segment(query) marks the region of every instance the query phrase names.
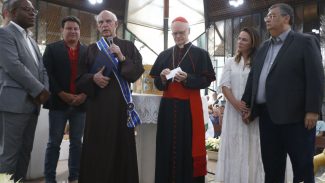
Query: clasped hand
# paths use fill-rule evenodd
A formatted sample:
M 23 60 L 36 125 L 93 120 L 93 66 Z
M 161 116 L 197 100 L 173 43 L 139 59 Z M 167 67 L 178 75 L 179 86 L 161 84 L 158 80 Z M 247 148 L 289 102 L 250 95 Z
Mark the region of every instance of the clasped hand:
M 250 117 L 251 113 L 250 109 L 249 109 L 244 101 L 236 101 L 235 105 L 234 106 L 237 111 L 241 114 L 243 122 L 247 124 L 250 122 Z
M 62 100 L 66 103 L 72 106 L 78 106 L 85 102 L 87 96 L 83 93 L 77 94 L 73 94 L 62 91 L 58 95 L 61 99 Z
M 45 89 L 43 89 L 35 99 L 34 97 L 34 102 L 38 105 L 44 104 L 48 99 L 50 95 L 50 92 Z

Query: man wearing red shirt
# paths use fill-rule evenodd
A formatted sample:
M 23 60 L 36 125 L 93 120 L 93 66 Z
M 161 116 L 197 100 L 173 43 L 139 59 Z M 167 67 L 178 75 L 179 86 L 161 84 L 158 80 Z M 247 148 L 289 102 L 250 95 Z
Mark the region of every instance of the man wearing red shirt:
M 45 160 L 45 171 L 44 171 L 46 183 L 56 183 L 55 177 L 57 164 L 60 152 L 60 147 L 64 133 L 64 131 L 67 121 L 69 121 L 69 137 L 70 141 L 69 158 L 69 182 L 76 182 L 79 175 L 79 163 L 82 141 L 81 141 L 84 128 L 85 118 L 85 108 L 84 103 L 86 99 L 86 95 L 83 93 L 77 93 L 75 85 L 75 80 L 77 76 L 77 68 L 79 60 L 82 58 L 86 50 L 86 46 L 82 45 L 79 40 L 80 36 L 80 20 L 73 16 L 68 16 L 63 19 L 61 25 L 63 40 L 49 44 L 46 48 L 43 56 L 44 64 L 47 70 L 50 80 L 50 86 L 51 96 L 49 101 L 43 107 L 49 109 L 49 140 L 47 146 Z

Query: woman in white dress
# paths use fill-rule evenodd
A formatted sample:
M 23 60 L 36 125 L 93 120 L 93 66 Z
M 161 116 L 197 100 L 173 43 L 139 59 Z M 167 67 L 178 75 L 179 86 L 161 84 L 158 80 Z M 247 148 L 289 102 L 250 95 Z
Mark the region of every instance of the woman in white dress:
M 256 119 L 248 124 L 245 124 L 242 120 L 241 111 L 247 111 L 245 103 L 240 101 L 244 91 L 251 64 L 252 57 L 259 44 L 259 39 L 256 31 L 250 28 L 243 28 L 238 36 L 237 47 L 237 52 L 235 57 L 228 59 L 225 63 L 219 86 L 227 100 L 225 108 L 222 127 L 221 140 L 215 177 L 215 182 L 234 183 L 264 183 L 264 171 L 261 156 L 260 147 L 258 119 Z

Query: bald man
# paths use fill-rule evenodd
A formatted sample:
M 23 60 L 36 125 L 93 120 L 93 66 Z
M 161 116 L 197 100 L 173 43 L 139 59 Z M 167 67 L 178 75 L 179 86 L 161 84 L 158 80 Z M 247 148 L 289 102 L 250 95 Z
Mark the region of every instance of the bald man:
M 139 122 L 134 110 L 134 106 L 131 99 L 131 94 L 128 87 L 129 83 L 136 81 L 144 71 L 142 63 L 142 57 L 132 42 L 117 38 L 116 31 L 118 24 L 116 15 L 110 11 L 104 10 L 97 17 L 97 23 L 98 29 L 102 37 L 98 42 L 89 46 L 85 56 L 80 65 L 79 72 L 79 78 L 77 82 L 77 88 L 88 96 L 88 107 L 86 113 L 86 123 L 82 153 L 80 170 L 79 183 L 88 183 L 92 182 L 109 183 L 139 183 L 137 164 L 136 147 L 135 143 L 134 128 Z
M 200 90 L 209 86 L 211 82 L 215 80 L 215 75 L 209 55 L 206 51 L 193 45 L 189 40 L 190 29 L 188 21 L 182 17 L 178 17 L 172 21 L 171 30 L 176 45 L 160 53 L 152 68 L 150 74 L 154 79 L 155 86 L 164 93 L 160 105 L 158 121 L 156 144 L 156 160 L 155 183 L 165 183 L 169 182 L 182 183 L 204 183 L 204 177 L 207 173 L 206 166 L 205 133 Z

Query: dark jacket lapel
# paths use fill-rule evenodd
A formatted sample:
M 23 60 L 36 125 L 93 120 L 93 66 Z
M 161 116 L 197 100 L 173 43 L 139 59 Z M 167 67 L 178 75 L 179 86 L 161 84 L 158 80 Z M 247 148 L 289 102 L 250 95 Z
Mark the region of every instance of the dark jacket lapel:
M 255 58 L 254 57 L 254 61 L 252 69 L 254 73 L 253 76 L 252 80 L 253 80 L 251 102 L 251 107 L 255 106 L 254 105 L 255 100 L 258 86 L 259 78 L 260 78 L 260 74 L 262 70 L 265 60 L 270 44 L 271 43 L 270 40 L 266 40 L 262 46 L 261 46 L 257 52 L 258 52 Z
M 86 49 L 86 46 L 81 43 L 80 44 L 78 55 L 78 63 L 80 63 L 84 53 L 85 53 Z
M 269 40 L 267 40 L 260 49 L 260 54 L 257 55 L 254 61 L 255 62 L 256 62 L 254 70 L 255 70 L 255 71 L 254 75 L 253 80 L 255 83 L 258 82 L 260 75 L 261 72 L 265 61 L 266 56 L 268 52 L 269 46 L 270 48 L 271 41 Z
M 64 67 L 69 69 L 67 69 L 69 72 L 70 74 L 70 61 L 68 51 L 66 46 L 63 40 L 61 41 L 60 41 L 55 50 L 56 54 L 61 55 L 61 59 L 59 59 L 63 61 L 63 64 L 67 65 Z

